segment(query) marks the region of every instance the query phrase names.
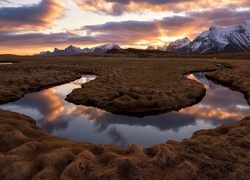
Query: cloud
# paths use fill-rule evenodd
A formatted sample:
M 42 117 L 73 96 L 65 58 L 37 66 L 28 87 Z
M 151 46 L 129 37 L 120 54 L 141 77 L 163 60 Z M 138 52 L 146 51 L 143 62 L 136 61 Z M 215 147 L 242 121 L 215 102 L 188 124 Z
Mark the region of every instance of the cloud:
M 205 9 L 223 8 L 244 7 L 249 4 L 248 0 L 237 0 L 239 1 L 234 0 L 230 1 L 222 0 L 213 1 L 215 0 L 159 0 L 153 1 L 155 0 L 74 0 L 78 6 L 87 11 L 91 11 L 95 13 L 102 14 L 106 14 L 114 16 L 119 16 L 125 13 L 149 11 L 159 12 L 159 11 L 182 12 L 190 11 L 198 9 Z
M 84 44 L 84 43 L 89 44 L 94 43 L 98 43 L 100 40 L 90 36 L 81 36 L 64 32 L 66 33 L 53 33 L 49 34 L 37 33 L 14 34 L 11 34 L 3 32 L 1 33 L 0 34 L 0 44 L 1 46 L 5 46 L 20 47 L 20 46 L 24 47 L 45 46 L 49 46 L 54 45 L 52 46 L 60 45 L 79 44 L 79 43 Z
M 112 144 L 114 144 L 121 147 L 125 147 L 128 143 L 126 139 L 122 134 L 122 133 L 118 131 L 116 126 L 113 126 L 115 127 L 111 127 L 107 132 L 107 134 L 112 140 Z
M 132 21 L 110 22 L 102 24 L 85 26 L 79 29 L 73 29 L 66 32 L 46 34 L 40 33 L 27 33 L 23 34 L 0 31 L 0 44 L 2 53 L 6 53 L 5 51 L 10 47 L 31 47 L 33 48 L 44 47 L 43 51 L 54 47 L 63 48 L 71 44 L 83 47 L 84 45 L 89 47 L 110 42 L 115 42 L 122 46 L 126 45 L 128 47 L 137 47 L 142 48 L 150 45 L 157 46 L 161 46 L 165 43 L 167 44 L 175 38 L 187 37 L 193 39 L 203 31 L 208 30 L 210 26 L 226 27 L 236 25 L 243 24 L 244 20 L 250 18 L 250 10 L 235 11 L 234 9 L 216 8 L 218 9 L 210 9 L 203 11 L 194 11 L 186 12 L 186 14 L 181 16 L 176 16 L 166 17 L 159 20 L 145 21 Z M 163 41 L 161 37 L 170 37 L 168 41 Z M 8 47 L 4 51 L 3 47 Z
M 13 30 L 11 31 L 20 30 L 36 30 L 43 29 L 51 27 L 56 19 L 61 17 L 64 8 L 60 0 L 43 0 L 38 4 L 28 6 L 14 7 L 4 7 L 0 8 L 0 25 L 1 23 L 0 30 L 2 31 L 7 30 L 5 31 Z
M 1 0 L 0 3 L 0 5 L 9 4 L 10 4 L 10 1 L 6 0 Z
M 202 12 L 190 12 L 188 15 L 194 18 L 197 17 L 199 17 L 200 21 L 206 22 L 206 25 L 209 26 L 216 26 L 225 27 L 240 24 L 244 22 L 242 21 L 249 19 L 250 15 L 250 11 L 235 11 L 234 9 L 218 8 L 217 9 L 204 11 Z
M 187 12 L 185 16 L 178 16 L 166 17 L 160 20 L 146 21 L 132 21 L 112 22 L 108 22 L 104 24 L 99 25 L 85 26 L 82 29 L 83 31 L 87 31 L 89 35 L 94 34 L 98 34 L 98 38 L 104 38 L 107 36 L 113 41 L 117 40 L 119 41 L 123 41 L 124 44 L 129 43 L 135 43 L 141 40 L 148 40 L 149 42 L 153 39 L 157 39 L 159 37 L 164 36 L 171 37 L 186 36 L 189 38 L 193 39 L 203 31 L 208 30 L 209 27 L 214 26 L 225 27 L 242 24 L 244 20 L 250 18 L 250 11 L 240 11 L 238 12 L 231 9 L 218 8 L 218 9 L 209 10 L 198 12 L 195 11 Z

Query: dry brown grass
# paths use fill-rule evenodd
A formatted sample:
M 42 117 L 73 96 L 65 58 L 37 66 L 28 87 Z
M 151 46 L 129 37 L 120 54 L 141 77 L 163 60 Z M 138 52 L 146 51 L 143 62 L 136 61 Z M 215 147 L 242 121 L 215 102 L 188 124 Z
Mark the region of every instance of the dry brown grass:
M 137 116 L 141 116 L 177 110 L 183 107 L 189 106 L 199 101 L 205 94 L 205 88 L 200 84 L 194 81 L 188 80 L 182 75 L 192 71 L 203 71 L 219 69 L 214 62 L 202 60 L 197 60 L 191 59 L 187 61 L 186 59 L 175 59 L 171 60 L 163 59 L 138 59 L 122 58 L 119 60 L 106 58 L 98 62 L 97 72 L 100 72 L 96 80 L 86 84 L 83 84 L 81 89 L 75 89 L 72 93 L 67 96 L 66 100 L 74 103 L 97 107 L 113 113 Z
M 124 149 L 109 145 L 97 145 L 75 142 L 52 136 L 45 131 L 37 127 L 34 120 L 24 115 L 7 111 L 0 110 L 0 179 L 114 179 L 248 179 L 250 175 L 250 116 L 232 125 L 223 125 L 211 130 L 203 130 L 195 132 L 193 137 L 180 142 L 170 141 L 144 149 L 137 145 L 130 145 Z M 20 98 L 23 94 L 45 88 L 52 85 L 67 82 L 77 78 L 82 73 L 93 73 L 99 75 L 95 81 L 83 85 L 84 93 L 79 90 L 75 91 L 87 99 L 90 104 L 112 111 L 117 112 L 117 106 L 120 109 L 131 106 L 131 112 L 135 110 L 140 112 L 151 111 L 153 107 L 177 108 L 187 106 L 197 101 L 201 95 L 203 87 L 194 81 L 185 79 L 182 75 L 194 71 L 216 70 L 220 68 L 215 64 L 226 63 L 234 68 L 230 70 L 210 72 L 209 77 L 240 89 L 247 95 L 250 93 L 249 84 L 250 75 L 248 69 L 250 61 L 215 60 L 193 59 L 149 59 L 89 57 L 63 57 L 55 58 L 29 57 L 1 56 L 0 61 L 19 61 L 19 64 L 0 66 L 0 99 L 1 103 Z M 160 101 L 164 98 L 168 103 Z M 80 102 L 79 96 L 75 100 Z M 117 99 L 112 99 L 118 94 Z M 124 102 L 130 102 L 129 106 Z

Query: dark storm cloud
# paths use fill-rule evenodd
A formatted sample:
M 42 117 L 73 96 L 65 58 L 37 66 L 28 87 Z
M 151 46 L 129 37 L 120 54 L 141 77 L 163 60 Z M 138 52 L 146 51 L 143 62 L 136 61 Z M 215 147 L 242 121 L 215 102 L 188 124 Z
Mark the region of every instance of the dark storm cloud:
M 54 20 L 62 16 L 63 7 L 60 0 L 42 0 L 39 4 L 31 5 L 32 6 L 10 7 L 4 7 L 0 8 L 0 30 L 25 30 L 29 29 L 30 30 L 34 30 L 46 28 L 51 27 L 53 24 Z

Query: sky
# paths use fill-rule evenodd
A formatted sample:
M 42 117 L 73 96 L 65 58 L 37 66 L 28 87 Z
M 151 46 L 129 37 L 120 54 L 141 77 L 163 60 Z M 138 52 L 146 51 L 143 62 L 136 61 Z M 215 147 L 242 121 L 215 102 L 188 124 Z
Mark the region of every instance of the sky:
M 119 44 L 123 48 L 131 47 L 136 48 L 145 48 L 150 45 L 155 47 L 167 45 L 172 41 L 186 37 L 192 40 L 203 31 L 208 30 L 211 26 L 224 27 L 243 24 L 244 20 L 250 19 L 250 0 L 149 0 L 22 0 L 0 0 L 0 54 L 7 54 L 30 55 L 49 50 L 52 51 L 55 47 L 63 49 L 70 45 L 72 45 L 83 48 L 95 46 L 112 42 Z

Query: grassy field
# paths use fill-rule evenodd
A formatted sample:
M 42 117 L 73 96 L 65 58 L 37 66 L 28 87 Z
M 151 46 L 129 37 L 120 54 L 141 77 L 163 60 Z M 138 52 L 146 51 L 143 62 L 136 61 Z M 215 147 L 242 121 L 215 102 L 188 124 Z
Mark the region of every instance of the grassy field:
M 26 116 L 11 112 L 0 110 L 0 179 L 39 179 L 43 178 L 52 179 L 162 179 L 198 179 L 217 178 L 222 179 L 233 178 L 247 179 L 250 175 L 250 118 L 248 117 L 236 123 L 229 125 L 223 125 L 215 129 L 197 131 L 191 139 L 186 139 L 180 142 L 170 141 L 163 144 L 157 144 L 145 149 L 137 145 L 130 145 L 123 149 L 109 145 L 96 145 L 69 141 L 58 137 L 54 137 L 36 126 L 34 120 Z M 101 55 L 80 55 L 61 57 L 0 56 L 0 62 L 14 62 L 10 65 L 0 65 L 0 104 L 16 100 L 20 98 L 27 93 L 36 91 L 59 84 L 69 82 L 78 78 L 83 74 L 94 74 L 98 75 L 95 80 L 85 84 L 68 95 L 67 100 L 74 103 L 92 106 L 114 113 L 137 116 L 142 116 L 161 113 L 186 107 L 198 102 L 205 94 L 205 88 L 195 81 L 186 79 L 183 75 L 194 71 L 212 71 L 207 74 L 208 77 L 219 82 L 237 89 L 244 93 L 249 104 L 250 102 L 250 61 L 249 54 L 199 55 L 186 56 L 182 55 L 162 54 L 142 51 L 124 54 L 116 53 Z M 222 70 L 219 64 L 223 64 L 233 68 Z

